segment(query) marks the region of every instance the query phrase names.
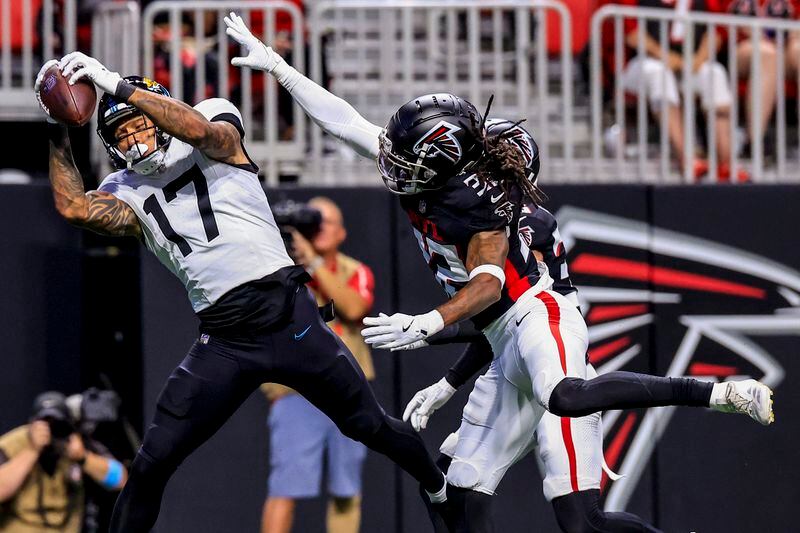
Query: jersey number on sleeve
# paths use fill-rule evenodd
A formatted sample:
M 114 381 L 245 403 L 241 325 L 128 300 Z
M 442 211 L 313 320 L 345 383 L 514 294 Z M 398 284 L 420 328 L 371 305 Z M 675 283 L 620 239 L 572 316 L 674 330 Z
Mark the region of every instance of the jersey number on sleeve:
M 211 204 L 206 179 L 199 167 L 195 165 L 183 174 L 163 187 L 164 197 L 168 203 L 177 198 L 177 192 L 190 184 L 194 185 L 199 210 L 207 239 L 210 242 L 220 234 L 218 229 Z M 145 201 L 143 205 L 145 213 L 152 215 L 165 237 L 176 244 L 184 257 L 192 253 L 192 248 L 186 240 L 173 229 L 155 194 L 151 194 Z
M 441 244 L 429 238 L 414 228 L 414 232 L 428 265 L 447 294 L 451 297 L 468 282 L 468 276 L 466 268 L 460 258 L 454 245 Z

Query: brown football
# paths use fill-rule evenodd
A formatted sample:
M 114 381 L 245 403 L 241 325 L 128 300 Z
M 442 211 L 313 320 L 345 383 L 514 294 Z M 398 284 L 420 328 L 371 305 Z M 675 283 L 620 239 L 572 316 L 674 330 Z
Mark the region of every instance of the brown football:
M 97 94 L 93 83 L 86 79 L 81 79 L 72 86 L 68 85 L 68 79 L 63 76 L 58 66 L 55 65 L 46 71 L 41 83 L 39 91 L 43 103 L 49 110 L 50 117 L 67 126 L 74 127 L 82 126 L 88 122 L 96 109 Z

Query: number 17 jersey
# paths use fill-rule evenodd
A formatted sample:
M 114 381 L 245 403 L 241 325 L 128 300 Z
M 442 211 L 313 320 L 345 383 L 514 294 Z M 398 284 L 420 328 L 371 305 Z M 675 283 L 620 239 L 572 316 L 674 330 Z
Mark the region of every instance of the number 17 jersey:
M 280 269 L 294 264 L 288 255 L 257 175 L 258 168 L 253 164 L 234 165 L 214 160 L 188 144 L 173 137 L 167 150 L 162 170 L 149 175 L 141 175 L 129 170 L 116 171 L 105 178 L 98 189 L 112 194 L 130 206 L 138 217 L 145 244 L 169 270 L 183 282 L 195 313 L 208 308 L 227 292 L 245 283 L 262 278 Z M 198 104 L 195 109 L 212 121 L 226 121 L 234 125 L 244 139 L 240 114 L 233 104 L 223 99 L 209 99 Z

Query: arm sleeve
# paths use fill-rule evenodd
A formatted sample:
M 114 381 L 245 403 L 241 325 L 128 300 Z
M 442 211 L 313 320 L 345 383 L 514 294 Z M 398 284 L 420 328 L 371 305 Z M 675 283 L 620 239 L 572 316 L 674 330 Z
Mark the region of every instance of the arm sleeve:
M 370 122 L 363 117 L 347 102 L 331 93 L 308 78 L 286 63 L 282 61 L 273 72 L 277 80 L 292 96 L 314 122 L 325 131 L 346 144 L 361 156 L 375 159 L 378 154 L 379 138 L 382 128 Z
M 477 329 L 471 321 L 468 320 L 446 326 L 444 329 L 428 338 L 427 341 L 430 345 L 437 345 L 470 342 L 484 338 L 482 332 Z
M 483 335 L 482 337 L 469 344 L 460 357 L 448 371 L 445 377 L 448 383 L 455 388 L 458 388 L 492 361 L 493 353 L 490 343 Z

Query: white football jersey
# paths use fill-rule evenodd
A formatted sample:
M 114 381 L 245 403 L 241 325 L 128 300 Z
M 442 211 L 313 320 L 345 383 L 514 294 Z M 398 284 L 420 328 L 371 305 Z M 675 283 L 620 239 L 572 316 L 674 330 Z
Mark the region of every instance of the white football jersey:
M 213 160 L 193 147 L 173 137 L 167 150 L 162 170 L 149 175 L 142 175 L 126 170 L 115 172 L 105 178 L 98 189 L 112 194 L 130 206 L 138 217 L 146 245 L 170 271 L 183 282 L 194 310 L 198 312 L 214 304 L 223 294 L 247 282 L 259 279 L 293 263 L 287 253 L 264 192 L 258 179 L 256 165 L 232 165 Z M 195 108 L 211 121 L 224 120 L 233 123 L 244 137 L 240 112 L 227 100 L 216 98 L 202 101 Z

